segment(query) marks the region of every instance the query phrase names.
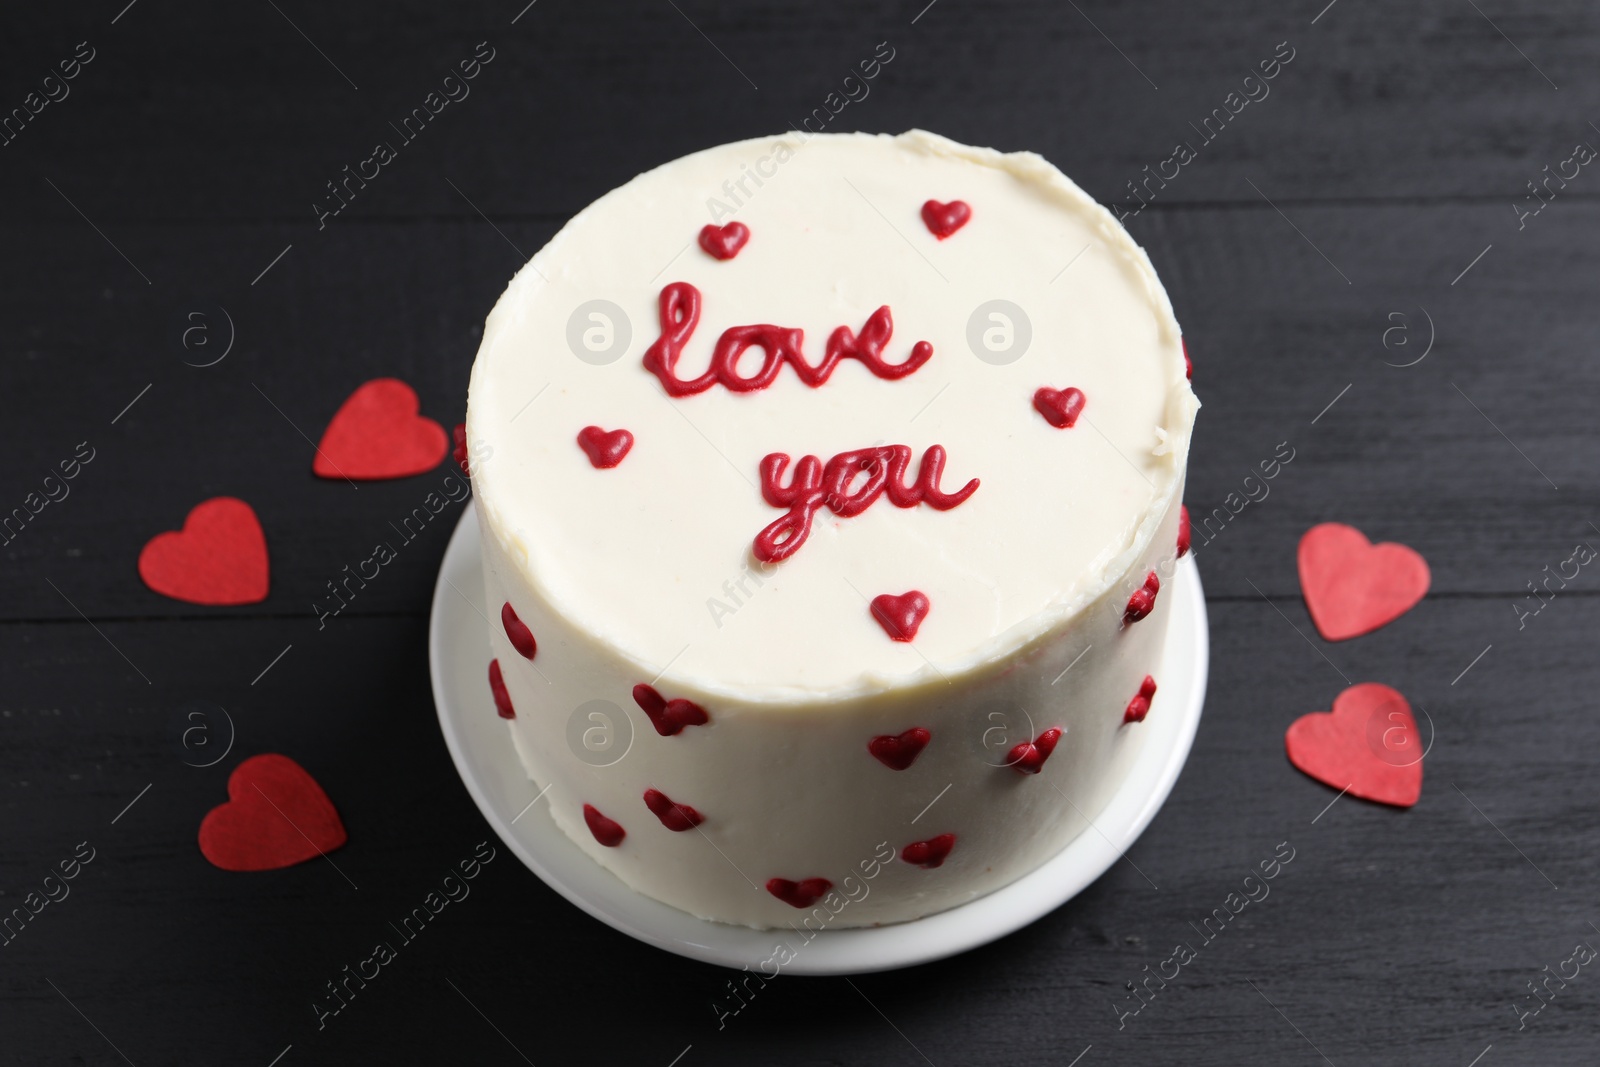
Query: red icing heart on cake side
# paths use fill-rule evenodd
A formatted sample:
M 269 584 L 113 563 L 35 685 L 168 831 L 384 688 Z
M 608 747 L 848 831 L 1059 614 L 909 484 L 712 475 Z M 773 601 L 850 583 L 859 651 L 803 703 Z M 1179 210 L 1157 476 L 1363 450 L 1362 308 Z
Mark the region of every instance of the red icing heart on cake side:
M 1180 513 L 1176 546 L 1177 557 L 1181 558 L 1189 552 L 1191 547 L 1191 527 L 1188 509 L 1185 505 L 1180 505 Z
M 1390 687 L 1375 683 L 1362 683 L 1346 689 L 1335 699 L 1332 711 L 1310 713 L 1296 720 L 1285 734 L 1287 758 L 1302 772 L 1333 788 L 1364 799 L 1400 807 L 1413 806 L 1419 798 L 1422 785 L 1422 747 L 1414 718 L 1405 697 Z
M 1042 732 L 1035 740 L 1022 742 L 1013 747 L 1008 753 L 1007 764 L 1021 774 L 1038 774 L 1053 751 L 1063 733 L 1063 729 L 1051 727 Z
M 735 221 L 719 227 L 713 224 L 707 224 L 699 231 L 698 242 L 703 250 L 718 260 L 726 261 L 734 258 L 749 239 L 750 229 L 742 223 Z
M 518 653 L 531 661 L 536 655 L 537 645 L 533 634 L 526 624 L 521 621 L 510 603 L 506 601 L 501 612 L 502 623 L 508 638 Z
M 657 816 L 664 827 L 675 832 L 682 832 L 693 828 L 704 822 L 704 817 L 693 807 L 675 802 L 658 790 L 649 787 L 643 794 L 644 803 L 651 812 Z
M 626 836 L 626 831 L 620 824 L 606 816 L 593 806 L 586 803 L 583 808 L 585 822 L 597 842 L 605 847 L 618 847 Z
M 870 606 L 871 613 L 892 640 L 908 643 L 915 638 L 931 606 L 928 597 L 919 591 L 912 590 L 899 596 L 886 594 L 874 597 Z
M 709 724 L 710 717 L 703 707 L 686 699 L 676 698 L 669 701 L 662 697 L 651 685 L 640 683 L 633 688 L 633 698 L 645 713 L 658 733 L 663 736 L 675 736 L 686 727 Z
M 328 479 L 385 480 L 423 473 L 437 466 L 451 446 L 442 425 L 419 414 L 420 404 L 415 391 L 405 382 L 390 377 L 367 381 L 346 399 L 325 429 L 313 460 L 313 474 Z
M 1137 694 L 1130 701 L 1126 708 L 1123 720 L 1124 724 L 1142 722 L 1146 717 L 1150 709 L 1152 699 L 1158 687 L 1152 676 L 1146 675 Z
M 596 469 L 610 469 L 620 464 L 634 444 L 633 434 L 624 429 L 606 431 L 599 427 L 591 425 L 584 428 L 577 436 L 577 442 Z
M 309 773 L 288 757 L 277 754 L 260 754 L 238 764 L 227 781 L 229 801 L 211 810 L 204 818 L 197 833 L 200 851 L 211 864 L 228 871 L 258 871 L 285 868 L 337 849 L 347 842 L 347 833 L 330 799 Z
M 487 673 L 494 702 L 498 713 L 501 718 L 510 720 L 515 718 L 515 711 L 504 682 L 502 672 L 497 659 L 492 659 Z
M 452 428 L 453 457 L 465 476 L 470 478 L 471 474 L 469 464 L 468 446 L 465 427 L 465 423 L 458 423 Z
M 1075 386 L 1060 390 L 1046 386 L 1036 390 L 1033 397 L 1033 406 L 1049 423 L 1057 428 L 1072 428 L 1086 405 L 1086 395 Z
M 931 739 L 931 732 L 925 728 L 913 727 L 897 735 L 882 735 L 872 738 L 868 744 L 869 752 L 885 766 L 898 771 L 908 769 Z
M 269 588 L 269 564 L 265 538 L 256 514 L 246 502 L 232 497 L 215 497 L 194 507 L 187 516 L 182 530 L 159 533 L 144 546 L 137 561 L 140 577 L 150 589 L 164 596 L 190 603 L 219 606 L 250 604 L 266 600 Z
M 1130 625 L 1147 617 L 1154 609 L 1156 597 L 1160 590 L 1160 582 L 1155 570 L 1147 574 L 1143 586 L 1131 594 L 1126 606 L 1124 616 L 1124 623 Z
M 797 882 L 780 878 L 772 878 L 766 884 L 767 891 L 780 900 L 797 909 L 804 909 L 810 907 L 833 888 L 831 881 L 823 878 L 810 878 Z
M 972 214 L 970 205 L 958 199 L 945 204 L 929 198 L 921 207 L 921 216 L 929 231 L 942 241 L 961 229 L 970 219 Z
M 1432 580 L 1428 564 L 1419 553 L 1405 545 L 1389 542 L 1373 544 L 1360 530 L 1340 523 L 1325 523 L 1312 527 L 1301 539 L 1297 555 L 1300 580 L 1307 608 L 1320 634 L 1329 641 L 1344 640 L 1372 632 L 1404 614 L 1424 597 Z
M 940 867 L 953 848 L 957 836 L 952 833 L 944 833 L 930 839 L 909 844 L 902 849 L 900 855 L 903 860 L 926 869 L 934 869 Z

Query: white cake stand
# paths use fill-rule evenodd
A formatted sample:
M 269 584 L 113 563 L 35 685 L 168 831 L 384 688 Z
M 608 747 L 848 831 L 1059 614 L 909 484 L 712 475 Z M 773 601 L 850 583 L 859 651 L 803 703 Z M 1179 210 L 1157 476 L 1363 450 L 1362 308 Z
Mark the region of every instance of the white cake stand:
M 599 920 L 636 939 L 677 954 L 734 968 L 755 968 L 770 957 L 782 933 L 706 921 L 638 893 L 588 857 L 557 828 L 520 763 L 501 720 L 491 713 L 484 668 L 490 653 L 476 512 L 470 506 L 462 515 L 444 556 L 432 603 L 429 652 L 433 692 L 444 737 L 468 791 L 500 838 L 547 885 Z M 1117 862 L 1155 815 L 1172 788 L 1188 755 L 1202 711 L 1209 658 L 1207 619 L 1199 575 L 1192 556 L 1183 559 L 1169 588 L 1173 609 L 1168 646 L 1159 672 L 1164 703 L 1140 728 L 1150 732 L 1123 786 L 1092 826 L 1035 871 L 1000 890 L 956 908 L 907 923 L 819 932 L 782 970 L 788 974 L 837 975 L 886 970 L 935 960 L 983 945 L 1023 927 L 1069 900 Z

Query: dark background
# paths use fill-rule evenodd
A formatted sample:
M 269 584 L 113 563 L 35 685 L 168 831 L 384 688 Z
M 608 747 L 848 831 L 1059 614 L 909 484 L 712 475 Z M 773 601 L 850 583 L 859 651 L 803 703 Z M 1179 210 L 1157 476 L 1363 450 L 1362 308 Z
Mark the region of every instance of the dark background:
M 1600 974 L 1587 967 L 1519 1031 L 1530 981 L 1600 936 L 1595 785 L 1598 598 L 1589 569 L 1519 626 L 1518 599 L 1597 531 L 1594 404 L 1600 175 L 1585 169 L 1518 228 L 1529 183 L 1600 138 L 1600 14 L 1591 3 L 1490 0 L 1109 3 L 600 3 L 319 5 L 283 0 L 224 5 L 98 2 L 10 7 L 0 18 L 0 112 L 9 112 L 85 39 L 96 57 L 0 156 L 0 511 L 8 512 L 84 440 L 97 457 L 0 555 L 0 904 L 7 911 L 86 839 L 97 858 L 0 956 L 0 1059 L 15 1064 L 523 1063 L 1022 1064 L 1543 1064 L 1596 1062 Z M 1294 60 L 1128 227 L 1156 261 L 1186 332 L 1202 402 L 1187 495 L 1193 511 L 1211 511 L 1286 440 L 1295 460 L 1198 555 L 1211 611 L 1213 654 L 1207 711 L 1185 774 L 1130 859 L 1059 910 L 998 943 L 928 967 L 851 979 L 780 978 L 720 1029 L 712 1008 L 730 973 L 646 948 L 579 913 L 502 851 L 472 888 L 319 1033 L 311 1000 L 490 834 L 457 777 L 436 726 L 425 661 L 429 595 L 450 524 L 439 522 L 321 632 L 309 604 L 449 471 L 353 488 L 311 477 L 311 444 L 348 392 L 372 376 L 401 376 L 446 427 L 459 420 L 482 321 L 510 276 L 574 211 L 636 173 L 686 152 L 796 124 L 885 40 L 896 58 L 829 130 L 928 128 L 965 142 L 1042 152 L 1103 202 L 1114 202 L 1286 40 Z M 1282 732 L 1298 715 L 1327 707 L 1349 679 L 1399 687 L 1437 730 L 1419 805 L 1393 811 L 1335 794 L 1286 763 Z M 251 876 L 214 870 L 197 852 L 196 829 L 241 758 L 283 751 L 317 776 L 351 834 L 335 861 Z M 1299 599 L 1293 552 L 1304 529 L 1330 519 L 1418 548 L 1434 570 L 1428 600 L 1379 633 L 1334 646 L 1318 639 Z M 141 545 L 217 494 L 241 495 L 259 512 L 272 550 L 272 596 L 251 608 L 200 609 L 152 594 L 134 570 Z M 319 231 L 311 204 L 485 39 L 495 60 L 343 213 Z M 1296 855 L 1272 889 L 1120 1032 L 1114 1003 L 1285 840 Z M 226 707 L 237 730 L 229 756 L 201 770 L 226 739 L 220 718 L 206 750 L 186 712 Z M 183 348 L 179 326 L 196 309 L 208 314 L 214 348 Z

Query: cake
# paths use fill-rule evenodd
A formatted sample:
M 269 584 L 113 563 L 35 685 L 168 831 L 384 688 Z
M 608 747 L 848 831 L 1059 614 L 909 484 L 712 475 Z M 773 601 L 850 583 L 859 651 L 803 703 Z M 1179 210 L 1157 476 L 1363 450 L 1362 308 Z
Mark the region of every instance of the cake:
M 646 172 L 580 211 L 513 279 L 488 318 L 472 374 L 461 458 L 469 456 L 491 613 L 484 714 L 496 714 L 555 823 L 585 853 L 640 893 L 705 919 L 760 928 L 831 929 L 907 921 L 968 902 L 1030 873 L 1085 830 L 1117 791 L 1148 730 L 1178 697 L 1159 688 L 1176 560 L 1188 548 L 1181 490 L 1196 403 L 1179 326 L 1148 258 L 1111 215 L 1039 155 L 972 148 L 918 130 L 898 136 L 790 134 L 713 147 Z

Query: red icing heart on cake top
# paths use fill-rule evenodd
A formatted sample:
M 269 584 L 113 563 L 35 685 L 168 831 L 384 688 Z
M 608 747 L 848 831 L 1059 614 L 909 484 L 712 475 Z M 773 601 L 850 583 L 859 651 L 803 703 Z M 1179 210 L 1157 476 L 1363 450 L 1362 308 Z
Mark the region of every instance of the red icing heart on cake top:
M 779 878 L 772 878 L 766 884 L 767 891 L 781 901 L 797 909 L 804 909 L 812 906 L 832 888 L 832 882 L 823 878 L 810 878 L 797 882 Z
M 927 596 L 915 589 L 898 596 L 885 594 L 874 597 L 870 604 L 871 614 L 894 641 L 909 642 L 914 639 L 930 609 L 930 602 Z
M 940 867 L 953 848 L 957 836 L 952 833 L 944 833 L 930 839 L 909 844 L 902 849 L 900 855 L 903 860 L 926 869 L 932 869 Z
M 592 425 L 584 428 L 577 436 L 577 442 L 587 455 L 592 465 L 598 469 L 615 468 L 627 455 L 634 443 L 633 435 L 625 429 L 607 431 Z
M 515 711 L 504 682 L 502 672 L 497 659 L 493 659 L 489 665 L 488 677 L 493 699 L 500 717 L 508 720 L 516 718 Z
M 1191 547 L 1191 529 L 1189 513 L 1185 505 L 1180 505 L 1180 513 L 1176 545 L 1178 558 L 1181 558 L 1188 553 Z
M 960 229 L 971 219 L 971 207 L 963 201 L 957 200 L 946 203 L 931 199 L 924 203 L 921 209 L 921 216 L 928 229 L 941 241 L 950 236 Z
M 329 479 L 376 480 L 399 478 L 426 472 L 437 466 L 451 446 L 441 424 L 419 414 L 420 405 L 416 393 L 407 383 L 391 377 L 367 381 L 345 400 L 324 432 L 313 461 L 313 473 Z
M 1151 571 L 1147 575 L 1142 587 L 1131 594 L 1125 609 L 1124 624 L 1130 624 L 1142 620 L 1152 612 L 1160 589 L 1160 581 L 1155 571 Z
M 626 836 L 626 831 L 621 825 L 603 814 L 593 806 L 586 803 L 583 808 L 585 822 L 598 843 L 605 847 L 618 847 Z
M 1325 523 L 1312 527 L 1301 539 L 1298 550 L 1298 569 L 1306 606 L 1318 630 L 1327 641 L 1344 640 L 1371 632 L 1398 618 L 1422 599 L 1432 582 L 1429 567 L 1421 555 L 1405 545 L 1389 542 L 1373 545 L 1361 531 L 1345 524 Z
M 1285 734 L 1286 753 L 1295 767 L 1326 785 L 1364 799 L 1401 807 L 1413 806 L 1419 798 L 1422 784 L 1422 748 L 1416 724 L 1407 700 L 1392 688 L 1376 683 L 1362 683 L 1346 689 L 1335 699 L 1332 711 L 1307 714 L 1294 722 Z
M 1033 397 L 1034 407 L 1050 424 L 1058 428 L 1072 428 L 1086 405 L 1086 395 L 1079 389 L 1073 386 L 1059 391 L 1048 386 L 1037 389 Z
M 897 771 L 908 769 L 931 739 L 931 731 L 921 727 L 913 727 L 897 735 L 882 735 L 872 738 L 868 744 L 869 752 L 884 765 Z
M 257 515 L 245 501 L 230 497 L 215 497 L 192 508 L 181 531 L 160 532 L 143 547 L 138 560 L 138 571 L 145 584 L 156 593 L 189 603 L 224 606 L 257 603 L 267 598 L 269 587 L 269 566 L 266 542 Z
M 453 457 L 464 474 L 470 478 L 471 474 L 468 459 L 468 450 L 465 423 L 458 423 L 452 428 L 453 452 Z
M 633 698 L 645 713 L 658 733 L 663 736 L 674 736 L 688 726 L 706 725 L 710 720 L 708 713 L 700 705 L 679 697 L 669 701 L 662 697 L 651 685 L 640 683 L 633 688 Z
M 1150 709 L 1150 703 L 1156 691 L 1157 686 L 1152 676 L 1147 675 L 1144 679 L 1137 694 L 1130 701 L 1125 710 L 1124 723 L 1134 723 L 1144 721 Z
M 716 259 L 725 261 L 733 259 L 749 239 L 750 229 L 742 223 L 735 221 L 719 227 L 713 224 L 707 224 L 699 232 L 698 241 L 701 248 Z
M 1053 751 L 1063 733 L 1062 729 L 1052 727 L 1042 732 L 1035 740 L 1022 742 L 1013 747 L 1008 753 L 1007 764 L 1020 773 L 1025 774 L 1038 774 Z
M 506 601 L 501 612 L 502 623 L 508 638 L 517 652 L 525 658 L 531 660 L 536 656 L 537 646 L 534 636 L 526 624 L 521 621 L 510 603 Z
M 309 773 L 288 757 L 277 754 L 262 754 L 247 759 L 234 769 L 227 782 L 229 801 L 211 810 L 201 822 L 198 835 L 199 850 L 211 864 L 228 871 L 255 871 L 285 868 L 337 849 L 347 842 L 347 833 L 330 799 Z
M 644 791 L 643 800 L 648 809 L 657 816 L 664 827 L 675 832 L 682 832 L 694 828 L 704 821 L 703 817 L 695 808 L 674 802 L 663 793 L 655 789 L 651 788 Z

